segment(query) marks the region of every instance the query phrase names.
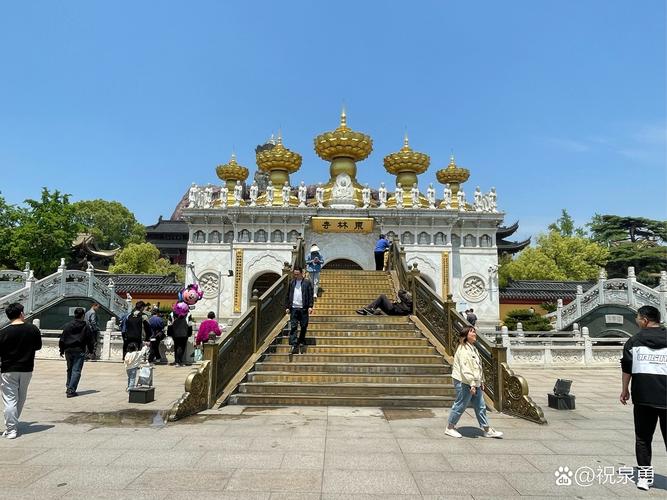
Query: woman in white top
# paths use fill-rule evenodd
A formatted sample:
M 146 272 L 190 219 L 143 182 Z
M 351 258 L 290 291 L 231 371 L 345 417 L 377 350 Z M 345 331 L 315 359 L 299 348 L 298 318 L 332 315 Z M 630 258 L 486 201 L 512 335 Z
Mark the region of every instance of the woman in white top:
M 459 334 L 459 345 L 456 351 L 452 368 L 452 376 L 456 391 L 456 399 L 451 409 L 445 434 L 452 437 L 461 438 L 462 436 L 455 427 L 471 400 L 479 424 L 484 432 L 484 437 L 499 438 L 504 434 L 495 430 L 489 426 L 483 394 L 484 388 L 484 381 L 483 372 L 478 352 L 474 345 L 477 339 L 476 330 L 471 326 L 466 328 Z

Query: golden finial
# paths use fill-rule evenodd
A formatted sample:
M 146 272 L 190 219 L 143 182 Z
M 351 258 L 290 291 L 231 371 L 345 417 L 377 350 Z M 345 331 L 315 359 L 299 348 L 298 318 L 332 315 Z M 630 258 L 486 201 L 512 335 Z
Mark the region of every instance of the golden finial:
M 348 128 L 347 127 L 346 113 L 345 106 L 343 106 L 342 109 L 340 117 L 340 127 L 338 128 L 344 129 Z
M 279 127 L 277 141 L 277 145 L 281 145 L 282 147 L 282 133 L 280 128 Z
M 231 162 L 235 162 L 237 161 L 236 159 L 236 155 L 234 151 L 233 151 L 231 155 L 230 164 Z
M 407 132 L 407 130 L 404 135 L 403 146 L 402 151 L 410 151 L 409 140 Z
M 454 152 L 453 154 L 453 149 L 450 156 L 450 161 L 449 166 L 456 166 Z

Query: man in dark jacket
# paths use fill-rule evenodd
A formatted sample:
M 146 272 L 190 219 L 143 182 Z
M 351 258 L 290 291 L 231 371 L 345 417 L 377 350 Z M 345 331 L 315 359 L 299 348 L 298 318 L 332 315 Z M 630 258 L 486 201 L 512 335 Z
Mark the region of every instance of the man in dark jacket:
M 303 274 L 303 268 L 299 266 L 295 266 L 293 270 L 293 277 L 290 283 L 285 306 L 286 313 L 290 314 L 290 331 L 289 342 L 292 347 L 291 354 L 296 354 L 305 350 L 305 340 L 309 319 L 309 315 L 312 314 L 314 298 L 314 290 L 311 281 L 305 278 Z M 297 325 L 300 325 L 300 333 L 297 338 Z
M 88 355 L 91 361 L 96 361 L 97 357 L 97 348 L 99 340 L 100 329 L 97 314 L 100 304 L 96 302 L 94 302 L 89 310 L 85 314 L 84 320 L 88 325 L 93 335 L 94 343 L 93 345 L 94 347 Z
M 620 395 L 620 402 L 625 405 L 630 397 L 629 385 L 631 384 L 635 433 L 635 446 L 637 462 L 639 467 L 636 485 L 643 490 L 648 490 L 652 483 L 652 474 L 648 477 L 643 475 L 651 465 L 652 451 L 651 445 L 656 424 L 659 420 L 664 443 L 667 448 L 667 330 L 660 326 L 660 311 L 653 306 L 643 306 L 637 310 L 636 323 L 642 329 L 630 338 L 625 344 L 621 361 L 622 375 L 622 391 Z
M 410 293 L 402 289 L 398 291 L 398 301 L 391 301 L 386 295 L 382 294 L 369 305 L 356 311 L 359 314 L 363 315 L 376 314 L 378 309 L 388 315 L 408 315 L 412 313 L 412 297 Z
M 35 352 L 42 348 L 41 333 L 37 327 L 24 321 L 24 307 L 19 303 L 12 303 L 7 306 L 5 312 L 11 323 L 0 332 L 0 376 L 2 388 L 2 396 L 5 407 L 4 413 L 6 429 L 2 436 L 14 440 L 18 435 L 18 423 L 27 395 L 28 388 L 34 367 Z
M 78 395 L 76 391 L 78 386 L 86 354 L 86 351 L 93 352 L 95 347 L 94 333 L 89 323 L 85 319 L 85 310 L 77 307 L 74 311 L 74 320 L 66 324 L 60 337 L 59 342 L 60 357 L 65 356 L 67 364 L 67 372 L 66 397 L 70 398 Z
M 135 308 L 125 321 L 125 326 L 126 330 L 123 336 L 123 359 L 125 356 L 129 343 L 134 343 L 140 346 L 145 342 L 150 341 L 151 332 L 151 328 L 148 320 L 148 316 L 144 313 L 145 305 L 144 301 L 139 301 L 135 304 Z

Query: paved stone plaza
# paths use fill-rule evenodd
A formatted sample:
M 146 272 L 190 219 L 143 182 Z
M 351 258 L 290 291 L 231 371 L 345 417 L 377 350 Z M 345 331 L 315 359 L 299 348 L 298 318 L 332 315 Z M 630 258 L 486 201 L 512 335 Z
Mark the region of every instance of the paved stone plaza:
M 560 466 L 571 468 L 634 465 L 634 445 L 631 407 L 622 407 L 617 401 L 620 374 L 614 369 L 521 369 L 531 384 L 531 394 L 543 406 L 549 425 L 541 426 L 498 414 L 491 414 L 492 425 L 506 434 L 502 441 L 482 438 L 470 409 L 459 424 L 465 438 L 457 440 L 443 435 L 447 410 L 383 410 L 374 408 L 302 407 L 265 408 L 227 407 L 181 422 L 164 425 L 158 415 L 180 395 L 187 368 L 156 367 L 157 402 L 144 406 L 127 404 L 123 366 L 115 363 L 86 363 L 79 398 L 64 398 L 64 364 L 58 361 L 38 361 L 23 418 L 22 435 L 14 441 L 0 439 L 0 498 L 105 498 L 122 499 L 185 498 L 301 499 L 366 498 L 382 499 L 556 497 L 595 498 L 667 496 L 667 456 L 660 438 L 654 441 L 654 463 L 657 473 L 655 487 L 648 493 L 638 491 L 633 485 L 556 486 L 554 473 Z M 577 411 L 559 412 L 546 408 L 546 394 L 557 377 L 573 378 L 572 392 L 577 396 Z

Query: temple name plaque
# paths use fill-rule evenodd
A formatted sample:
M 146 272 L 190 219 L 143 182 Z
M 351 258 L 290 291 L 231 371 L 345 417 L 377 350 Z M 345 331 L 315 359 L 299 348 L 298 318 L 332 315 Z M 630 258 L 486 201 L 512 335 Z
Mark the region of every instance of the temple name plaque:
M 338 217 L 311 217 L 312 231 L 319 233 L 371 233 L 373 230 L 374 222 L 374 218 L 360 218 Z

